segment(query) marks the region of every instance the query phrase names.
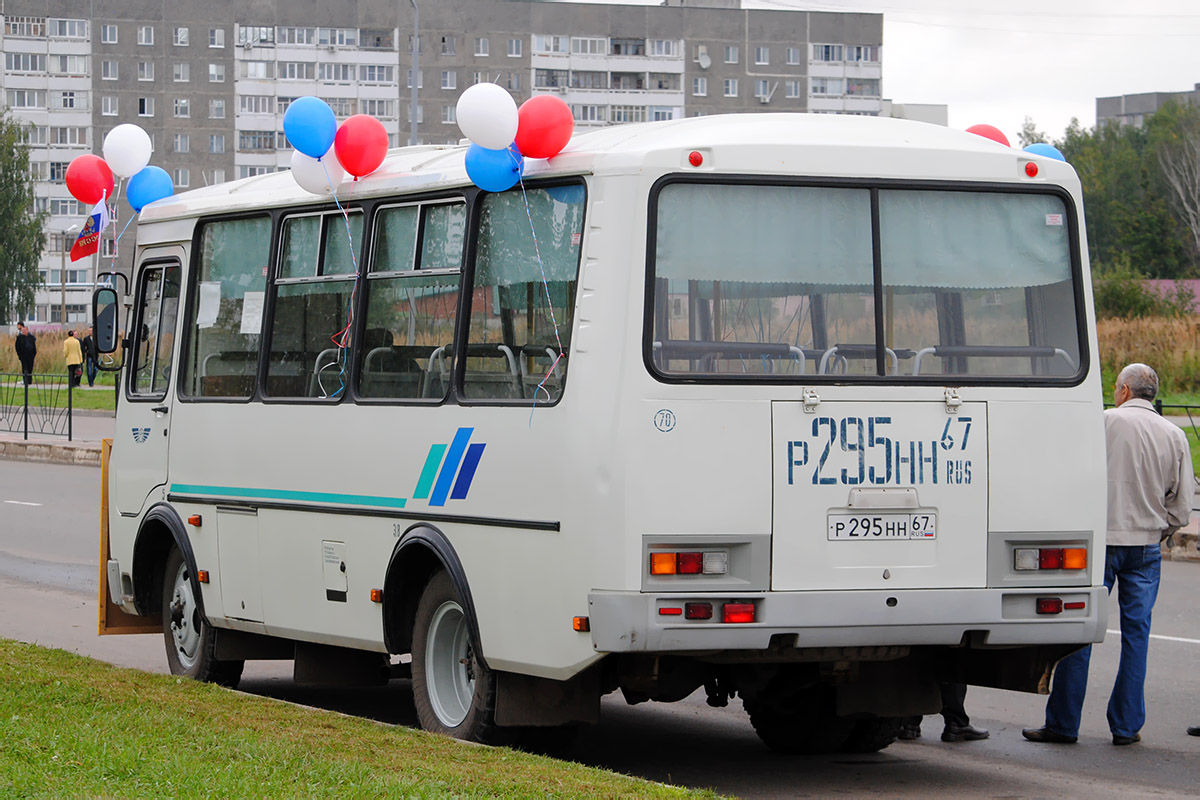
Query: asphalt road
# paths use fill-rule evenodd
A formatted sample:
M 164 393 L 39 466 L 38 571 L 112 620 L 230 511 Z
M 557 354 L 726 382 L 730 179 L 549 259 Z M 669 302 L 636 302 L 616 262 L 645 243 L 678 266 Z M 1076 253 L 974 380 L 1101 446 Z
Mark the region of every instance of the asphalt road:
M 783 757 L 761 746 L 737 700 L 725 709 L 708 708 L 701 693 L 677 704 L 627 706 L 618 694 L 604 698 L 602 723 L 583 732 L 573 753 L 575 760 L 657 780 L 747 797 L 901 796 L 1078 797 L 1192 797 L 1200 795 L 1200 738 L 1185 736 L 1186 725 L 1200 723 L 1200 564 L 1167 562 L 1155 614 L 1147 688 L 1148 719 L 1141 744 L 1117 749 L 1110 744 L 1104 709 L 1116 666 L 1120 637 L 1113 633 L 1095 649 L 1080 743 L 1072 746 L 1030 744 L 1021 738 L 1020 728 L 1041 724 L 1044 697 L 972 687 L 966 703 L 975 723 L 992 729 L 988 741 L 953 744 L 939 742 L 941 718 L 926 718 L 922 740 L 896 743 L 881 753 L 865 756 Z M 0 636 L 66 649 L 126 666 L 166 672 L 163 642 L 158 636 L 96 636 L 98 469 L 0 461 Z M 288 662 L 250 662 L 241 686 L 244 690 L 404 725 L 416 725 L 410 686 L 402 680 L 380 689 L 322 690 L 293 687 Z

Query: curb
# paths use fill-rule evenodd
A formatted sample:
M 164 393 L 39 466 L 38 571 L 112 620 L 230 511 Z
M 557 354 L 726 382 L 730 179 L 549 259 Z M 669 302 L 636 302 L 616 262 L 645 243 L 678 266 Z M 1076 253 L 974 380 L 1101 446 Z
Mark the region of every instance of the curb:
M 16 441 L 0 439 L 0 459 L 96 467 L 100 466 L 100 446 L 96 443 L 51 442 L 39 441 Z

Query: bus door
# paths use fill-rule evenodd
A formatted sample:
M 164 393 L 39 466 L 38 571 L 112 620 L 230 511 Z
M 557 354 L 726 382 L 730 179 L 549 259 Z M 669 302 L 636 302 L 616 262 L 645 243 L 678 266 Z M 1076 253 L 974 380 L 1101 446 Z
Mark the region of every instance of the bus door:
M 172 376 L 180 291 L 182 248 L 174 247 L 147 251 L 136 278 L 134 306 L 124 334 L 126 342 L 125 401 L 119 411 L 113 446 L 113 462 L 120 467 L 111 472 L 113 497 L 117 511 L 123 516 L 137 516 L 146 504 L 148 495 L 166 482 L 167 474 Z

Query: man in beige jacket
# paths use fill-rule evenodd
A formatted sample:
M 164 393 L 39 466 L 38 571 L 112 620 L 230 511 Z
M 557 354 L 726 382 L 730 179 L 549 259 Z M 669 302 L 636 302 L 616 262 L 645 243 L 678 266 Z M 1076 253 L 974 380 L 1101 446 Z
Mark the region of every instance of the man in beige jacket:
M 1158 377 L 1151 367 L 1137 363 L 1124 367 L 1117 379 L 1114 394 L 1115 408 L 1105 412 L 1108 475 L 1107 542 L 1104 581 L 1110 592 L 1117 584 L 1121 635 L 1121 660 L 1106 713 L 1114 745 L 1128 745 L 1140 741 L 1139 731 L 1145 720 L 1144 689 L 1152 611 L 1161 575 L 1161 541 L 1189 521 L 1195 487 L 1189 446 L 1183 430 L 1157 414 L 1152 403 L 1158 391 Z M 1070 743 L 1077 741 L 1091 649 L 1090 645 L 1060 661 L 1055 670 L 1043 728 L 1022 730 L 1025 738 L 1035 742 Z

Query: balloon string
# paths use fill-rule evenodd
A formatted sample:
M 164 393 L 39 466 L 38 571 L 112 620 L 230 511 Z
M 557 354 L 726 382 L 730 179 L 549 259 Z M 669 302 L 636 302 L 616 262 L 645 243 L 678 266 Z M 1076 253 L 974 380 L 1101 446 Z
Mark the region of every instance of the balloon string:
M 332 336 L 331 340 L 338 349 L 339 378 L 340 386 L 335 392 L 329 395 L 330 399 L 336 399 L 342 395 L 346 388 L 346 369 L 347 351 L 351 341 L 354 305 L 360 278 L 352 231 L 349 222 L 348 212 L 340 202 L 328 171 L 323 159 L 317 159 L 321 165 L 335 203 L 343 218 L 355 276 L 354 283 L 348 302 L 346 326 Z M 320 385 L 320 375 L 318 381 Z
M 542 257 L 526 189 L 520 171 L 520 166 L 512 152 L 508 150 L 510 156 L 518 170 L 518 182 L 520 186 L 535 249 L 535 253 L 545 292 L 549 312 L 558 349 L 557 355 L 537 386 L 534 393 L 534 404 L 530 411 L 529 426 L 531 427 L 539 393 L 544 393 L 547 403 L 552 400 L 551 394 L 545 387 L 546 383 L 554 373 L 558 365 L 566 356 L 565 350 L 562 344 L 554 307 Z

